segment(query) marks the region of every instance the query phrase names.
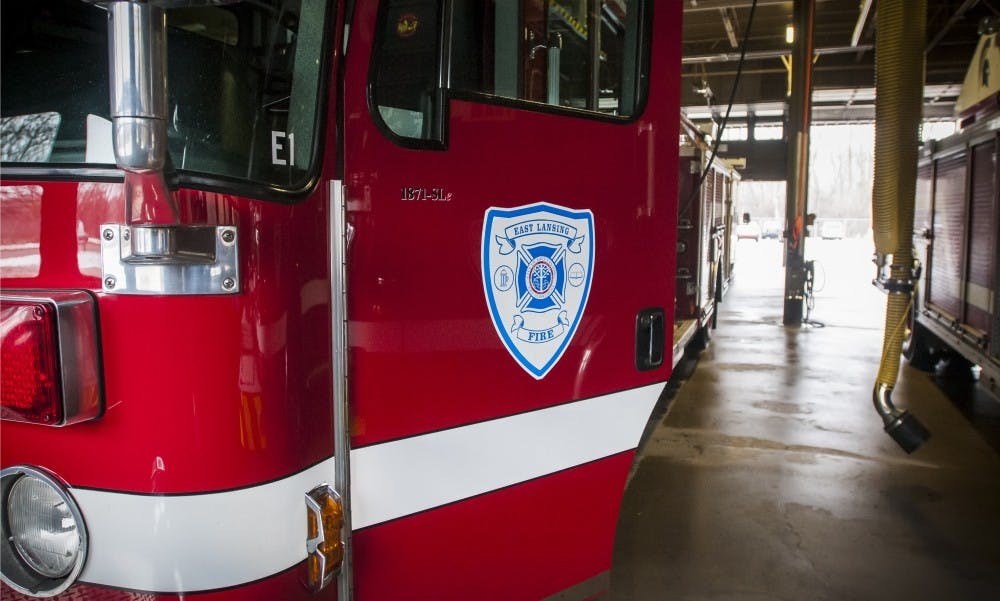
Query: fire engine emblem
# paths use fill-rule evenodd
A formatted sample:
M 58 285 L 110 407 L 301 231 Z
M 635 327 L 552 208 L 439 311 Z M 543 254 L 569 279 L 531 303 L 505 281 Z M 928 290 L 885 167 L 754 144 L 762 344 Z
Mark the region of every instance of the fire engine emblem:
M 416 34 L 419 24 L 419 19 L 415 14 L 407 13 L 398 18 L 397 25 L 396 24 L 397 35 L 401 38 L 409 38 Z
M 594 234 L 593 213 L 588 210 L 573 210 L 545 202 L 511 209 L 491 208 L 486 211 L 482 239 L 482 270 L 486 299 L 493 323 L 502 342 L 517 362 L 536 379 L 542 379 L 559 360 L 571 341 L 585 309 L 590 289 L 594 259 Z

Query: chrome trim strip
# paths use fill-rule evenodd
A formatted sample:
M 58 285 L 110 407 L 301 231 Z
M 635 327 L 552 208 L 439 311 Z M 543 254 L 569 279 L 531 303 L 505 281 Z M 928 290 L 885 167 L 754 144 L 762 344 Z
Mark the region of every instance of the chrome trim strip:
M 329 222 L 330 250 L 331 358 L 332 403 L 334 416 L 334 488 L 343 501 L 344 519 L 344 560 L 338 576 L 338 601 L 350 601 L 353 597 L 352 536 L 350 437 L 350 417 L 347 380 L 348 369 L 347 344 L 347 284 L 346 259 L 348 240 L 344 186 L 342 180 L 331 180 L 330 185 Z
M 47 164 L 31 165 L 22 164 L 13 166 L 7 165 L 0 168 L 0 177 L 7 180 L 46 180 L 50 179 L 80 181 L 106 180 L 121 183 L 124 179 L 124 172 L 113 166 L 103 167 L 67 166 L 55 166 Z
M 64 426 L 97 418 L 103 413 L 104 402 L 101 377 L 97 324 L 97 308 L 93 297 L 84 291 L 71 292 L 57 292 L 50 295 L 57 308 L 60 362 L 63 390 Z

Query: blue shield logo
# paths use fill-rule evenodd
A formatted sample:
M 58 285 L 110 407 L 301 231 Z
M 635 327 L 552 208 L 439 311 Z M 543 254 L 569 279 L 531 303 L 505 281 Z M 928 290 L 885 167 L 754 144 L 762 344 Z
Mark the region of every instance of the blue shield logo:
M 545 202 L 510 209 L 490 208 L 485 213 L 482 241 L 482 271 L 486 300 L 498 336 L 519 365 L 536 379 L 542 379 L 559 360 L 571 341 L 585 309 L 590 290 L 594 260 L 594 219 L 590 210 L 573 210 Z

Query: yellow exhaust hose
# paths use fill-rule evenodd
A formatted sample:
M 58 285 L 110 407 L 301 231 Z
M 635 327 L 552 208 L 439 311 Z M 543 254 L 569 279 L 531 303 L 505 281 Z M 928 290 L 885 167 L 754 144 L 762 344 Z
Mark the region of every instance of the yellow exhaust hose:
M 877 30 L 875 65 L 876 94 L 875 158 L 873 193 L 873 228 L 875 249 L 880 262 L 892 256 L 887 278 L 879 282 L 888 293 L 882 356 L 873 395 L 875 405 L 884 422 L 886 431 L 908 452 L 915 450 L 930 435 L 912 415 L 893 406 L 890 394 L 897 381 L 905 325 L 912 297 L 913 250 L 912 239 L 920 122 L 923 101 L 926 0 L 880 0 L 877 6 L 876 24 Z

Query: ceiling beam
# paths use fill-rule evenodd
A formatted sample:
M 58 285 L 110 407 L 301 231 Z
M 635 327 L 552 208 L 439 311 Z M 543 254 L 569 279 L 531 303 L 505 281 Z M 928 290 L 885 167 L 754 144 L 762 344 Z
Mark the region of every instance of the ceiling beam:
M 868 27 L 872 13 L 872 8 L 874 4 L 874 0 L 862 0 L 859 10 L 859 16 L 854 28 L 851 43 L 851 47 L 857 47 L 860 41 Z
M 750 8 L 753 4 L 752 0 L 684 0 L 684 13 L 708 11 L 727 8 Z M 792 0 L 757 0 L 757 7 L 781 5 L 792 5 Z
M 938 31 L 934 38 L 930 41 L 925 49 L 925 54 L 930 52 L 945 36 L 954 24 L 964 16 L 965 12 L 974 7 L 978 4 L 979 0 L 965 0 L 948 21 L 944 27 Z
M 682 64 L 694 64 L 734 62 L 740 60 L 740 52 L 720 53 L 688 56 L 682 57 Z M 816 48 L 814 52 L 814 56 L 849 53 L 861 50 L 869 50 L 873 49 L 873 44 L 862 44 L 864 45 Z M 745 60 L 757 60 L 777 58 L 789 55 L 788 49 L 779 49 L 777 50 L 770 50 L 750 51 L 746 53 Z
M 732 17 L 730 16 L 731 9 L 725 8 L 720 8 L 719 11 L 721 15 L 723 24 L 729 41 L 732 48 L 735 49 L 739 48 L 739 43 L 737 39 L 734 22 L 735 20 L 735 14 L 734 11 Z

